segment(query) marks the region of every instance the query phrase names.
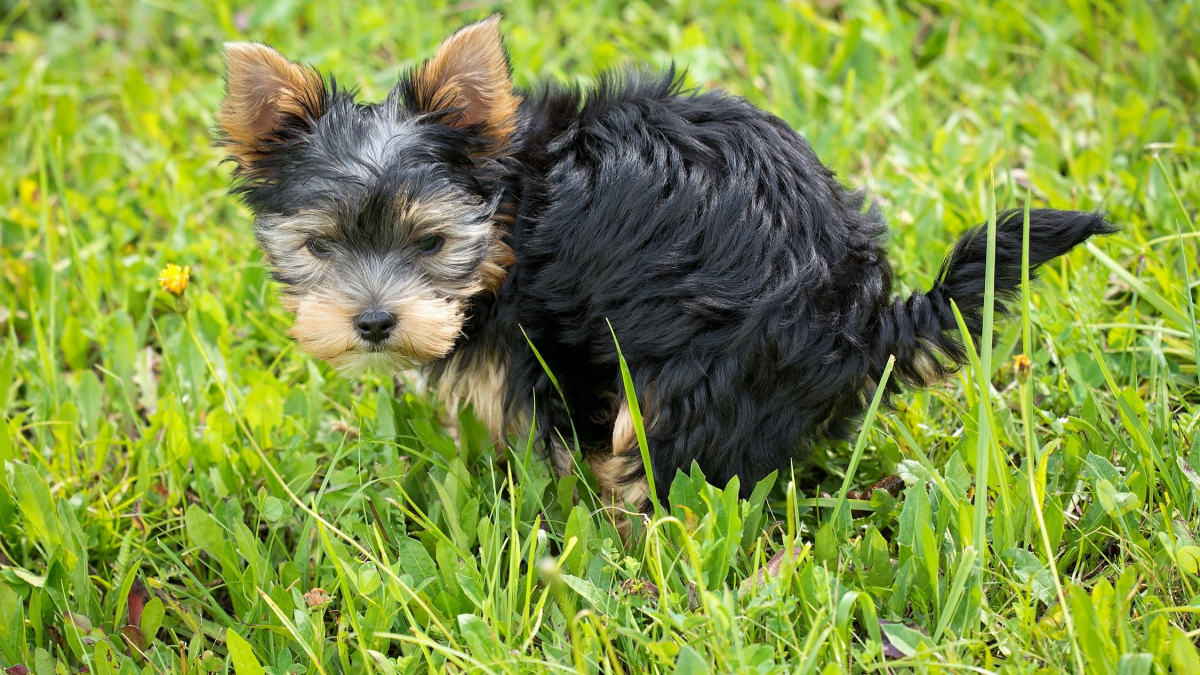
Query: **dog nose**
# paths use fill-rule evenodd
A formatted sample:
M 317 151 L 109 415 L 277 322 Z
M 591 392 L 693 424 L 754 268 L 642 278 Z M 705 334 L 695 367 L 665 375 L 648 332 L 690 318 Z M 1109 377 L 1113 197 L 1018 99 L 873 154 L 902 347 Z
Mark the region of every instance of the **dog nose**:
M 386 340 L 395 324 L 395 318 L 391 313 L 380 310 L 372 310 L 357 316 L 354 321 L 354 325 L 363 339 L 372 343 L 378 343 Z

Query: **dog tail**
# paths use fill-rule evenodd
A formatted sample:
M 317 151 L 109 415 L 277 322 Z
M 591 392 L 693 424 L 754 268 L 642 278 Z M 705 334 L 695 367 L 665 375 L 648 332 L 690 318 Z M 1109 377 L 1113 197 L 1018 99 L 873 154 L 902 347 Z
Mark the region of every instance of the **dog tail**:
M 876 364 L 880 373 L 889 355 L 896 355 L 895 371 L 900 381 L 910 386 L 923 387 L 941 380 L 968 360 L 951 304 L 953 299 L 973 339 L 981 335 L 986 272 L 987 228 L 985 224 L 971 229 L 957 243 L 942 264 L 938 280 L 929 291 L 915 293 L 906 299 L 898 298 L 877 314 Z M 1030 210 L 1029 264 L 1031 281 L 1035 279 L 1039 266 L 1066 253 L 1092 236 L 1110 234 L 1120 230 L 1098 213 L 1045 209 Z M 1016 297 L 1021 283 L 1023 210 L 1010 210 L 997 215 L 994 281 L 995 313 L 1000 316 L 1008 315 L 1007 304 Z

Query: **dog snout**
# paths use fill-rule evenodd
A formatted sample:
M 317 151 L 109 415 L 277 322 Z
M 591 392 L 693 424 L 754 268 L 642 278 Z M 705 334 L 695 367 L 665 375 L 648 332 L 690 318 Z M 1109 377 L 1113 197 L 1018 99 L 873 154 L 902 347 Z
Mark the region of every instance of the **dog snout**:
M 358 315 L 354 320 L 354 324 L 361 338 L 373 344 L 381 343 L 388 338 L 395 324 L 395 317 L 390 313 L 382 310 L 374 309 Z

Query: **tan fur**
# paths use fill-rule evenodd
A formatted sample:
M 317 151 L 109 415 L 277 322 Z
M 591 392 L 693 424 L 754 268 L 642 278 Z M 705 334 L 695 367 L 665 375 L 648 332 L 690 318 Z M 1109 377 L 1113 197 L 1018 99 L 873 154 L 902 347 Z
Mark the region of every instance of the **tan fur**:
M 463 403 L 471 403 L 477 419 L 486 426 L 493 440 L 502 442 L 508 432 L 515 430 L 504 428 L 503 402 L 506 384 L 506 370 L 499 360 L 489 355 L 480 362 L 466 366 L 462 360 L 452 356 L 448 367 L 438 382 L 437 391 L 438 398 L 454 411 Z
M 499 29 L 499 16 L 495 15 L 482 21 L 466 26 L 441 43 L 433 57 L 425 62 L 414 78 L 419 107 L 428 111 L 462 108 L 462 113 L 455 123 L 463 125 L 485 124 L 485 133 L 501 146 L 505 146 L 516 126 L 516 112 L 521 98 L 513 94 L 506 56 L 502 44 Z
M 913 364 L 918 374 L 926 385 L 936 383 L 942 379 L 940 366 L 932 355 L 920 350 L 914 351 Z
M 344 371 L 357 371 L 369 365 L 401 370 L 445 356 L 453 347 L 466 317 L 463 310 L 466 297 L 480 289 L 479 283 L 461 291 L 458 296 L 444 296 L 414 277 L 397 280 L 380 290 L 379 307 L 395 315 L 397 328 L 385 345 L 389 351 L 373 353 L 357 334 L 353 319 L 367 307 L 363 299 L 346 290 L 363 284 L 319 284 L 320 291 L 290 294 L 284 304 L 286 308 L 295 313 L 295 322 L 291 333 L 306 352 Z M 302 211 L 296 216 L 271 220 L 272 236 L 264 238 L 263 245 L 273 266 L 293 278 L 320 279 L 331 262 L 313 256 L 303 244 L 313 236 L 332 236 L 338 231 L 328 216 L 319 211 Z M 381 260 L 364 259 L 356 271 L 360 278 L 371 279 L 381 277 Z
M 574 468 L 572 452 L 562 440 L 556 436 L 551 438 L 550 447 L 550 455 L 549 459 L 556 478 L 561 478 L 573 473 Z
M 385 344 L 387 351 L 373 351 L 357 336 L 353 323 L 354 317 L 362 311 L 360 303 L 338 294 L 312 294 L 291 297 L 283 304 L 295 314 L 295 321 L 290 333 L 307 353 L 326 361 L 343 372 L 352 373 L 371 367 L 381 367 L 391 371 L 398 371 L 444 357 L 453 347 L 465 317 L 462 310 L 462 302 L 439 297 L 417 289 L 407 289 L 390 295 L 382 307 L 396 316 L 397 329 Z
M 312 255 L 304 244 L 313 237 L 338 238 L 338 229 L 332 215 L 314 209 L 287 216 L 265 216 L 263 222 L 270 235 L 262 237 L 261 243 L 273 267 L 290 278 L 305 282 L 289 295 L 284 305 L 297 316 L 292 333 L 304 350 L 349 374 L 374 367 L 397 371 L 445 357 L 452 350 L 466 319 L 465 308 L 470 297 L 482 292 L 494 292 L 502 282 L 505 269 L 490 270 L 486 263 L 473 279 L 448 287 L 427 283 L 430 278 L 451 277 L 470 260 L 470 239 L 479 234 L 460 230 L 454 203 L 436 200 L 417 201 L 401 196 L 395 210 L 409 237 L 414 242 L 431 235 L 446 236 L 446 243 L 437 254 L 416 258 L 416 264 L 428 273 L 395 277 L 387 284 L 379 287 L 376 299 L 365 298 L 355 291 L 387 277 L 388 259 L 365 257 L 352 269 Z M 472 403 L 491 430 L 500 429 L 504 374 L 498 367 L 488 366 L 454 379 L 469 383 L 459 397 Z M 352 319 L 373 303 L 396 316 L 396 328 L 381 352 L 372 350 L 358 338 Z M 500 243 L 507 256 L 500 258 L 511 264 L 511 249 Z M 484 221 L 470 226 L 481 229 L 495 227 Z M 336 281 L 326 277 L 332 274 L 343 275 Z M 307 286 L 321 290 L 303 291 Z
M 587 459 L 601 489 L 601 498 L 608 505 L 615 508 L 621 508 L 627 505 L 637 508 L 640 503 L 648 494 L 648 483 L 644 477 L 630 484 L 625 479 L 632 463 L 640 462 L 640 458 L 632 458 L 626 455 L 596 455 Z
M 396 218 L 409 229 L 409 234 L 413 240 L 419 240 L 428 236 L 441 235 L 452 233 L 458 213 L 455 204 L 446 200 L 436 199 L 423 201 L 404 192 L 397 194 L 394 201 Z
M 514 94 L 499 30 L 499 16 L 495 15 L 482 21 L 466 26 L 442 42 L 432 58 L 426 61 L 413 78 L 419 108 L 428 111 L 463 108 L 461 115 L 454 123 L 460 125 L 485 124 L 484 132 L 497 143 L 493 153 L 503 153 L 516 124 L 516 114 L 521 98 Z M 516 258 L 505 239 L 509 234 L 504 226 L 511 216 L 497 215 L 492 247 L 479 269 L 483 288 L 492 295 L 498 292 Z
M 428 294 L 388 297 L 382 307 L 396 316 L 397 329 L 393 333 L 392 340 L 398 342 L 401 351 L 421 363 L 444 357 L 453 347 L 465 319 L 460 302 L 453 301 Z
M 641 460 L 617 455 L 596 455 L 588 458 L 588 462 L 595 477 L 600 491 L 599 497 L 622 539 L 628 541 L 633 526 L 627 515 L 637 515 L 637 510 L 649 494 L 648 483 L 644 477 L 633 483 L 626 482 L 625 478 L 631 462 Z
M 403 195 L 396 211 L 401 214 L 400 218 L 409 220 L 414 223 L 411 238 L 416 241 L 432 235 L 445 236 L 453 240 L 457 203 L 420 202 Z M 479 267 L 478 287 L 467 289 L 472 294 L 482 291 L 495 295 L 506 278 L 508 269 L 516 260 L 515 254 L 504 239 L 508 236 L 507 230 L 493 222 L 492 227 L 492 240 L 488 254 Z M 448 264 L 447 251 L 431 259 L 433 263 Z
M 230 152 L 243 168 L 259 156 L 263 141 L 278 127 L 279 116 L 287 113 L 301 115 L 319 110 L 323 98 L 324 86 L 319 74 L 309 68 L 292 62 L 268 45 L 244 42 L 225 43 L 225 58 L 227 93 L 217 114 L 217 122 L 228 138 Z
M 506 278 L 508 270 L 516 261 L 516 257 L 511 248 L 501 237 L 507 236 L 507 232 L 497 227 L 494 230 L 494 238 L 488 255 L 480 266 L 479 270 L 484 290 L 494 295 L 499 292 L 501 286 Z
M 288 299 L 284 304 L 295 313 L 295 321 L 290 333 L 306 352 L 319 359 L 332 361 L 353 348 L 357 341 L 353 328 L 353 317 L 360 312 L 357 305 L 335 296 L 318 296 L 314 295 Z
M 507 241 L 514 214 L 517 208 L 516 204 L 510 201 L 503 201 L 493 217 L 493 240 L 491 249 L 480 269 L 484 287 L 490 293 L 497 294 L 506 277 L 508 269 L 516 262 L 516 256 Z
M 599 497 L 610 511 L 619 532 L 623 538 L 628 538 L 630 531 L 630 521 L 620 513 L 638 509 L 649 495 L 649 487 L 645 476 L 630 484 L 626 478 L 632 466 L 641 462 L 632 415 L 627 402 L 620 401 L 613 425 L 612 454 L 606 455 L 600 454 L 589 456 L 588 461 L 600 491 Z
M 259 221 L 263 228 L 271 233 L 260 242 L 269 262 L 276 271 L 289 278 L 296 279 L 308 279 L 320 274 L 327 268 L 327 262 L 312 255 L 305 245 L 307 241 L 315 237 L 336 238 L 338 231 L 337 225 L 329 215 L 319 210 L 305 209 L 289 216 L 269 215 L 261 216 Z
M 624 452 L 637 447 L 637 437 L 630 410 L 627 403 L 622 402 L 619 407 L 618 413 L 615 420 L 613 430 L 612 445 L 614 453 Z

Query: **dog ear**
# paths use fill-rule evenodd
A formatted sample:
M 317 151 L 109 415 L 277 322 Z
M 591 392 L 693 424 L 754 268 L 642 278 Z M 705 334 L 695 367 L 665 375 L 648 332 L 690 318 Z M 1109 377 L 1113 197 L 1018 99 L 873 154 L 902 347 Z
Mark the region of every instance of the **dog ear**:
M 479 126 L 484 134 L 501 147 L 506 144 L 515 127 L 517 108 L 521 98 L 513 93 L 507 54 L 502 43 L 499 27 L 500 15 L 494 15 L 486 19 L 463 27 L 441 43 L 432 58 L 426 61 L 412 76 L 411 90 L 418 113 L 447 112 L 446 123 L 456 127 Z
M 273 48 L 263 44 L 244 42 L 225 43 L 226 95 L 217 114 L 217 121 L 225 137 L 224 142 L 240 166 L 245 169 L 268 152 L 268 143 L 287 131 L 309 132 L 323 113 L 326 90 L 323 80 L 315 70 L 290 61 Z

